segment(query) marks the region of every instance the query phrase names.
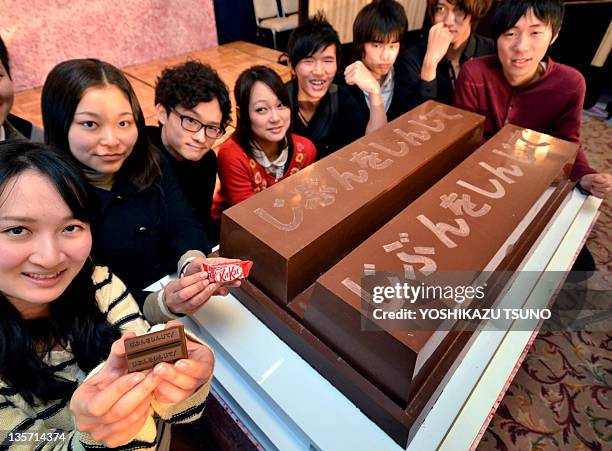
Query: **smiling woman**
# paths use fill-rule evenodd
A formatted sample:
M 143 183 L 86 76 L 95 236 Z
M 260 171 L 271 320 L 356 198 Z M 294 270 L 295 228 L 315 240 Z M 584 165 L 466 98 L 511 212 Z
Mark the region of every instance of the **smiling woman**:
M 33 168 L 27 168 L 4 180 L 0 196 L 0 292 L 27 320 L 49 315 L 50 302 L 58 298 L 82 269 L 91 249 L 91 234 L 89 224 L 93 218 L 93 213 L 82 204 L 72 210 L 64 198 L 71 199 L 72 205 L 80 201 L 67 185 L 61 186 L 62 194 L 49 178 L 32 164 Z M 48 171 L 57 177 L 58 169 L 53 167 Z M 7 153 L 13 150 L 8 145 Z M 61 160 L 57 167 L 62 167 Z
M 97 201 L 98 218 L 93 229 L 93 255 L 97 262 L 110 266 L 126 283 L 139 302 L 145 301 L 141 290 L 168 274 L 181 269 L 193 277 L 171 282 L 161 292 L 148 296 L 145 305 L 145 313 L 150 320 L 160 322 L 173 318 L 178 314 L 191 313 L 215 294 L 224 294 L 227 290 L 214 283 L 202 283 L 200 275 L 194 275 L 210 250 L 205 232 L 185 198 L 166 159 L 154 150 L 147 137 L 143 115 L 133 90 L 123 73 L 112 65 L 95 59 L 78 59 L 59 63 L 49 74 L 42 90 L 42 111 L 46 142 L 59 148 L 77 162 L 91 185 Z
M 48 449 L 99 448 L 123 445 L 153 450 L 163 448 L 164 423 L 174 416 L 192 421 L 201 415 L 210 384 L 214 360 L 211 350 L 203 343 L 189 343 L 189 353 L 182 366 L 159 364 L 150 374 L 136 373 L 128 374 L 123 339 L 148 331 L 149 327 L 122 282 L 106 268 L 94 266 L 89 256 L 92 240 L 90 226 L 95 216 L 87 183 L 76 166 L 64 155 L 47 146 L 16 140 L 0 143 L 0 350 L 0 448 L 9 449 L 18 445 Z
M 221 188 L 215 195 L 213 202 L 213 217 L 219 221 L 223 210 L 240 202 L 311 164 L 316 159 L 316 150 L 312 142 L 304 137 L 288 133 L 291 123 L 291 110 L 288 93 L 279 76 L 270 68 L 263 66 L 254 66 L 241 73 L 237 81 L 234 90 L 237 106 L 237 121 L 236 130 L 231 139 L 222 145 L 218 157 L 218 166 Z

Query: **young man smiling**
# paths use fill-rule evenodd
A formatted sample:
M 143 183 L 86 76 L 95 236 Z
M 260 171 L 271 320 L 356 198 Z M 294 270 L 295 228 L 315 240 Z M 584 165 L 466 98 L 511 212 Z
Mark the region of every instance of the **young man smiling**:
M 346 86 L 336 85 L 333 81 L 337 71 L 341 48 L 338 34 L 320 13 L 307 20 L 293 31 L 289 39 L 287 51 L 293 78 L 287 83 L 291 112 L 291 126 L 294 133 L 308 138 L 314 143 L 317 150 L 317 159 L 320 159 L 345 146 L 364 135 L 368 118 L 361 110 Z
M 196 61 L 189 61 L 180 65 L 165 69 L 158 78 L 155 93 L 156 112 L 160 127 L 146 127 L 151 141 L 169 161 L 188 201 L 196 212 L 197 218 L 204 225 L 210 242 L 216 242 L 216 228 L 211 219 L 212 198 L 215 186 L 217 169 L 217 161 L 215 153 L 211 149 L 217 139 L 223 136 L 230 119 L 231 106 L 227 87 L 211 67 Z
M 455 102 L 457 106 L 486 116 L 485 138 L 489 138 L 508 123 L 542 132 L 562 139 L 580 144 L 581 114 L 586 90 L 584 78 L 578 71 L 568 66 L 554 62 L 546 53 L 549 47 L 557 38 L 563 18 L 564 8 L 562 0 L 504 0 L 496 9 L 493 24 L 493 36 L 496 42 L 498 54 L 473 60 L 465 64 L 457 82 Z M 612 189 L 612 174 L 597 173 L 587 162 L 581 145 L 570 178 L 577 181 L 582 188 L 599 197 L 605 197 Z

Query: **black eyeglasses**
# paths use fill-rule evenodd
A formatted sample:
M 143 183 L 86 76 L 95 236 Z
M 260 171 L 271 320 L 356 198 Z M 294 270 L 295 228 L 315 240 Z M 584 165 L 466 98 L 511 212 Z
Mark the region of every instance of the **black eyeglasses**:
M 225 130 L 222 128 L 217 126 L 204 124 L 197 120 L 191 117 L 181 114 L 173 108 L 169 109 L 176 114 L 181 120 L 181 125 L 184 130 L 194 133 L 199 132 L 203 127 L 205 130 L 205 135 L 212 139 L 217 139 L 221 137 L 225 134 Z

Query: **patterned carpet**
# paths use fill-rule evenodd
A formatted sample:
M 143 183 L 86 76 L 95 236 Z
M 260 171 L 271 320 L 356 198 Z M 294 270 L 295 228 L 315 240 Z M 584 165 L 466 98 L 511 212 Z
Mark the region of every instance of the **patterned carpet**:
M 543 332 L 538 335 L 476 450 L 612 450 L 612 331 L 612 321 L 608 320 L 593 326 L 587 326 L 579 332 Z M 612 126 L 603 119 L 584 115 L 583 120 L 582 138 L 589 161 L 595 169 L 602 171 L 612 172 Z M 600 210 L 601 214 L 587 243 L 596 261 L 599 276 L 612 283 L 612 196 L 608 196 Z

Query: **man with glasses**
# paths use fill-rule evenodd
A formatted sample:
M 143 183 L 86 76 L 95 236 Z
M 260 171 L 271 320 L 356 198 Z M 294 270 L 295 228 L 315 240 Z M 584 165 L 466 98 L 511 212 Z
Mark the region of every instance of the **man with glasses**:
M 491 5 L 491 0 L 428 0 L 428 11 L 433 24 L 428 33 L 428 39 L 400 53 L 395 65 L 396 82 L 399 86 L 399 98 L 403 100 L 402 110 L 407 111 L 430 99 L 452 105 L 456 78 L 463 63 L 472 58 L 496 53 L 493 40 L 472 33 L 480 19 L 485 16 Z
M 170 162 L 187 199 L 195 210 L 198 218 L 206 229 L 210 242 L 214 245 L 218 240 L 217 232 L 210 215 L 217 170 L 216 154 L 211 149 L 217 139 L 222 137 L 229 122 L 231 106 L 227 88 L 214 69 L 197 61 L 189 61 L 180 65 L 164 69 L 157 81 L 155 92 L 156 112 L 160 127 L 147 127 L 150 140 Z

